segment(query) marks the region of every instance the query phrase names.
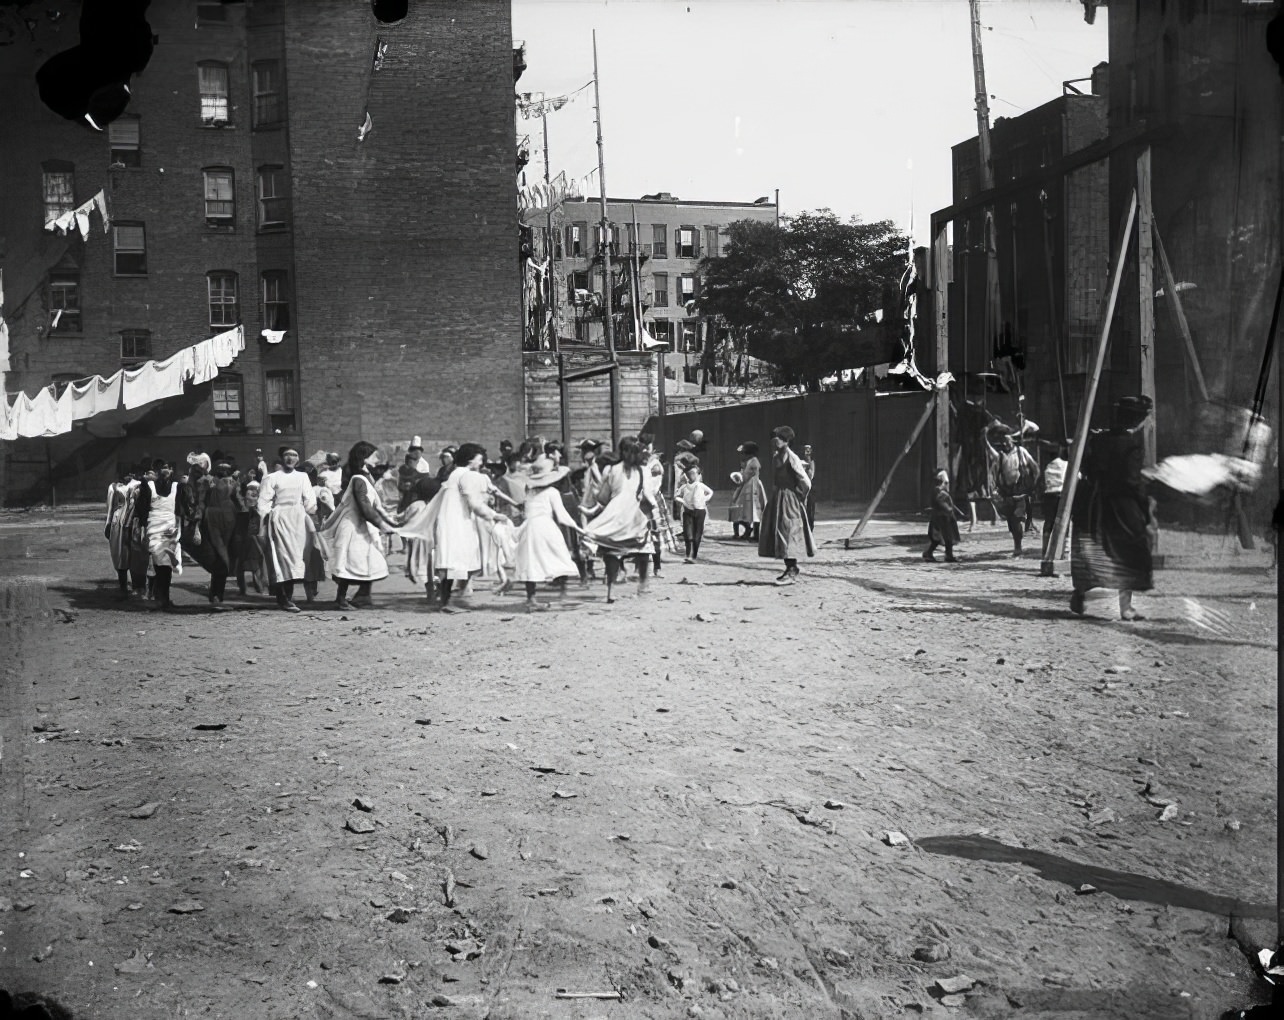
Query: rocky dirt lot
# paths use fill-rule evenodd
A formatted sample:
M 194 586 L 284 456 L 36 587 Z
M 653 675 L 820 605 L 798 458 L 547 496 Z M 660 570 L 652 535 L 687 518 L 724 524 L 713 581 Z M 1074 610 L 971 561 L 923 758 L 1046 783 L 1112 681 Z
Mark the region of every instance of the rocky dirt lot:
M 467 613 L 439 615 L 403 576 L 375 586 L 376 608 L 342 613 L 323 604 L 292 618 L 252 595 L 216 616 L 205 609 L 202 571 L 192 566 L 175 583 L 176 615 L 117 600 L 97 513 L 0 518 L 4 708 L 0 988 L 48 995 L 75 1017 L 418 1017 L 561 1018 L 1206 1017 L 1264 997 L 1227 929 L 1229 913 L 1273 919 L 1275 840 L 1275 579 L 1264 553 L 1238 553 L 1219 538 L 1165 535 L 1170 562 L 1137 605 L 1146 621 L 1120 624 L 1109 596 L 1091 599 L 1086 620 L 1068 614 L 1068 579 L 1038 577 L 1038 561 L 1006 558 L 1007 535 L 982 526 L 962 547 L 959 565 L 921 563 L 920 521 L 877 521 L 861 549 L 843 550 L 852 522 L 821 523 L 821 550 L 796 588 L 771 587 L 777 568 L 716 524 L 699 565 L 669 564 L 649 595 L 605 605 L 602 588 L 577 589 L 545 613 L 523 614 L 520 597 L 479 592 Z

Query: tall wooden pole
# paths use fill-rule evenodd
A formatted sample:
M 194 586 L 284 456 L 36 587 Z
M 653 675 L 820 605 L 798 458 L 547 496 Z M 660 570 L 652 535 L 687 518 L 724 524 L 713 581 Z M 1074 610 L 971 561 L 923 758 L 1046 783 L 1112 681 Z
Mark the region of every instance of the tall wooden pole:
M 609 358 L 612 368 L 608 375 L 610 391 L 610 422 L 612 449 L 618 447 L 619 438 L 619 383 L 612 310 L 612 279 L 610 253 L 610 230 L 607 207 L 607 193 L 604 168 L 604 154 L 598 66 L 596 43 L 596 33 L 594 29 L 593 34 L 593 51 L 596 134 L 600 193 L 602 252 L 604 280 L 603 309 L 604 319 L 604 335 Z
M 1046 554 L 1052 558 L 1041 562 L 1041 576 L 1054 576 L 1054 564 L 1064 545 L 1081 465 L 1090 427 L 1097 391 L 1107 352 L 1112 321 L 1138 209 L 1138 193 L 1134 187 L 1113 257 L 1110 289 L 1102 318 L 1095 362 L 1081 406 L 1060 504 Z
M 569 444 L 568 397 L 564 356 L 561 350 L 557 324 L 556 287 L 555 281 L 556 265 L 555 254 L 557 246 L 553 233 L 553 205 L 550 194 L 546 222 L 546 249 L 548 270 L 546 280 L 548 291 L 549 323 L 551 346 L 557 356 L 559 399 L 559 416 L 561 440 L 564 450 Z M 551 180 L 547 117 L 547 103 L 541 102 L 544 151 L 544 179 L 547 187 Z
M 1137 235 L 1138 254 L 1140 378 L 1140 393 L 1152 401 L 1152 412 L 1143 426 L 1144 462 L 1148 468 L 1156 463 L 1155 363 L 1154 274 L 1153 214 L 1151 180 L 1151 150 L 1147 146 L 1136 159 L 1136 171 L 1138 206 Z
M 948 223 L 938 223 L 933 219 L 932 247 L 929 254 L 932 295 L 931 308 L 936 372 L 938 376 L 949 369 L 949 320 L 948 297 L 949 251 Z M 949 398 L 948 387 L 941 387 L 935 392 L 936 416 L 934 434 L 935 465 L 937 471 L 949 469 Z

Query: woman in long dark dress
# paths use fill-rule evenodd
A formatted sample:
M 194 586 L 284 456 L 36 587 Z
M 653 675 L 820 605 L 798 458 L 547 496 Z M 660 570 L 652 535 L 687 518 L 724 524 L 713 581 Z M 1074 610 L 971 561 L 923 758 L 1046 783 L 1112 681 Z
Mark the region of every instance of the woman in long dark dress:
M 1141 431 L 1153 402 L 1145 395 L 1121 398 L 1114 406 L 1114 423 L 1111 428 L 1090 433 L 1080 467 L 1081 477 L 1073 504 L 1072 566 L 1073 590 L 1069 608 L 1079 616 L 1084 612 L 1086 591 L 1098 587 L 1118 589 L 1121 620 L 1141 618 L 1132 607 L 1132 593 L 1153 588 L 1152 561 L 1153 516 L 1141 472 L 1144 465 L 1144 438 Z
M 777 585 L 792 585 L 800 573 L 796 561 L 803 555 L 810 557 L 815 555 L 814 541 L 805 506 L 810 487 L 810 478 L 801 459 L 789 446 L 795 435 L 793 428 L 782 426 L 773 430 L 772 491 L 765 508 L 759 539 L 758 556 L 783 559 L 785 570 L 774 580 Z

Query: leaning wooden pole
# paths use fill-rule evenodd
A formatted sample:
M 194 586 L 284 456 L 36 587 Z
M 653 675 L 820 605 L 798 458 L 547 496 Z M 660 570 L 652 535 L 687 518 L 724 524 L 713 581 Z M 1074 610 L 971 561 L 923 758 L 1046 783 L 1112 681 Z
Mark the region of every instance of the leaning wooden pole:
M 1102 320 L 1094 366 L 1079 413 L 1075 436 L 1071 449 L 1071 459 L 1067 469 L 1063 491 L 1051 538 L 1046 548 L 1051 559 L 1044 559 L 1041 564 L 1041 576 L 1054 576 L 1055 559 L 1064 546 L 1084 451 L 1090 427 L 1097 391 L 1109 344 L 1109 337 L 1129 246 L 1138 210 L 1138 193 L 1134 186 L 1119 238 L 1112 256 L 1111 284 Z
M 850 550 L 852 540 L 858 537 L 874 513 L 889 489 L 894 473 L 920 437 L 937 406 L 937 395 L 935 390 L 930 397 L 921 415 L 903 447 L 890 467 L 884 479 L 851 535 L 845 541 L 845 548 Z

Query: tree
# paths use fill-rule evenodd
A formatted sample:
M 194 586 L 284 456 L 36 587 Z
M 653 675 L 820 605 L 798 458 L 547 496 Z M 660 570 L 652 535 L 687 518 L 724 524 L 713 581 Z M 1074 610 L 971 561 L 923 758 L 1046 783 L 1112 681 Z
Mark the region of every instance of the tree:
M 741 350 L 776 367 L 777 382 L 817 389 L 821 378 L 838 371 L 887 360 L 868 361 L 871 335 L 891 336 L 873 323 L 873 312 L 883 306 L 885 293 L 895 289 L 907 263 L 909 240 L 888 221 L 866 224 L 854 217 L 845 223 L 827 209 L 782 218 L 780 225 L 747 220 L 731 223 L 720 256 L 703 259 L 698 307 L 702 315 L 721 317 Z

